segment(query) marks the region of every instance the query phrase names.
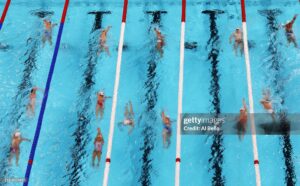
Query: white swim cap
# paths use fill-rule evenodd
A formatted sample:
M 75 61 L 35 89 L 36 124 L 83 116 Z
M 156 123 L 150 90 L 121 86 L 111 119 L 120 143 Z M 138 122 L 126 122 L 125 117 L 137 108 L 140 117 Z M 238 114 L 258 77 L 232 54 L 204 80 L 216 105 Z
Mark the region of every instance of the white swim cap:
M 16 137 L 20 137 L 21 135 L 21 133 L 19 132 L 17 132 L 13 135 Z
M 103 95 L 102 96 L 105 94 L 103 93 L 105 92 L 101 91 L 100 90 L 99 95 Z

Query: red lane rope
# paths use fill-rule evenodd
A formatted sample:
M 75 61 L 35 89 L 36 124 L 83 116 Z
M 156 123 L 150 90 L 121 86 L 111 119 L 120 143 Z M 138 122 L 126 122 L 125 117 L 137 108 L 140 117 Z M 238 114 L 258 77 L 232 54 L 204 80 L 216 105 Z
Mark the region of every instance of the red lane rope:
M 122 22 L 124 22 L 125 24 L 126 20 L 127 14 L 128 0 L 124 0 L 123 12 L 122 17 Z
M 241 4 L 242 16 L 242 22 L 246 22 L 246 15 L 245 4 L 245 0 L 241 0 Z
M 184 22 L 186 21 L 186 0 L 182 0 L 182 14 L 181 21 Z
M 66 3 L 65 3 L 62 15 L 61 21 L 62 25 L 65 21 L 66 16 L 69 3 L 69 0 L 66 0 Z
M 4 8 L 0 21 L 0 23 L 3 23 L 5 19 L 8 9 L 10 5 L 11 0 L 7 0 L 7 1 Z

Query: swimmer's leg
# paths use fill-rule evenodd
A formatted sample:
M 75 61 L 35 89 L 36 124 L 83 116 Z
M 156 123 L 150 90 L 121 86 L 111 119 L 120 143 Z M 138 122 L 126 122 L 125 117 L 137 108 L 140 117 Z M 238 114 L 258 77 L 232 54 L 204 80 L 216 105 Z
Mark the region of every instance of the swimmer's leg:
M 99 105 L 97 103 L 96 108 L 96 118 L 98 118 L 99 112 Z
M 95 161 L 96 155 L 95 151 L 93 152 L 92 161 L 92 166 L 96 165 L 95 164 Z
M 104 112 L 104 108 L 103 107 L 99 109 L 100 111 L 100 117 L 102 120 Z
M 100 163 L 101 155 L 102 153 L 100 151 L 97 155 L 97 161 L 98 159 L 97 165 L 98 167 Z
M 18 149 L 16 152 L 16 166 L 18 166 L 19 159 L 20 151 Z
M 52 46 L 52 37 L 51 35 L 48 39 L 50 46 Z
M 244 51 L 244 49 L 243 42 L 239 43 L 240 50 L 240 54 L 243 55 Z
M 43 35 L 42 40 L 42 45 L 44 48 L 46 40 L 46 39 L 45 35 Z
M 7 161 L 9 161 L 9 165 L 11 165 L 11 161 L 13 157 L 13 153 L 11 152 L 10 152 L 9 160 Z
M 293 40 L 293 45 L 294 43 L 295 48 L 299 48 L 298 47 L 295 37 Z
M 110 56 L 110 54 L 109 49 L 106 45 L 105 48 L 104 48 L 108 56 Z
M 166 140 L 166 148 L 168 148 L 169 147 L 171 143 L 170 139 L 170 135 L 168 134 L 167 133 Z
M 163 57 L 163 49 L 161 47 L 160 52 L 160 57 Z
M 239 45 L 238 42 L 235 42 L 234 45 L 234 50 L 236 57 L 237 55 L 237 50 Z
M 125 118 L 128 118 L 129 114 L 128 103 L 126 103 L 125 110 L 124 114 Z
M 133 115 L 134 115 L 133 108 L 131 101 L 129 101 L 130 110 L 130 114 Z
M 163 131 L 163 147 L 166 148 L 166 139 L 167 141 L 166 137 L 167 139 L 166 133 L 167 132 Z

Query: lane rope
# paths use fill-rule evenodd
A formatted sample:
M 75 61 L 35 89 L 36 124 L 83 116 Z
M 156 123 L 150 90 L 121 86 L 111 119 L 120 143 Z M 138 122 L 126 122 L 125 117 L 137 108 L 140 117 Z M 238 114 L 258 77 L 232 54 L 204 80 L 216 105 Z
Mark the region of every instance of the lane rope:
M 175 186 L 179 186 L 180 184 L 180 173 L 181 153 L 181 122 L 182 106 L 183 92 L 184 64 L 184 51 L 185 35 L 185 31 L 186 11 L 186 0 L 182 0 L 182 8 L 181 23 L 181 27 L 180 46 L 180 65 L 179 72 L 178 91 L 178 103 L 177 122 L 177 129 L 176 140 L 177 138 L 176 145 L 176 158 L 175 163 L 176 161 L 175 172 Z
M 32 145 L 30 153 L 27 167 L 25 175 L 25 179 L 23 185 L 24 186 L 28 186 L 31 170 L 35 154 L 36 149 L 38 142 L 41 129 L 42 128 L 43 118 L 47 102 L 50 87 L 56 62 L 57 57 L 59 49 L 61 39 L 64 25 L 65 19 L 67 13 L 69 2 L 69 0 L 66 0 L 65 2 L 61 20 L 57 38 L 55 46 L 54 52 L 47 79 L 46 85 L 39 115 L 38 120 Z
M 251 127 L 252 139 L 253 149 L 254 163 L 256 179 L 256 186 L 261 186 L 261 180 L 259 164 L 258 152 L 256 135 L 256 131 L 254 115 L 254 109 L 252 87 L 251 71 L 250 62 L 249 52 L 248 43 L 247 30 L 246 17 L 246 13 L 245 0 L 241 0 L 241 5 L 242 21 L 243 33 L 244 51 L 246 68 L 247 78 L 248 91 L 248 95 L 250 111 L 250 117 Z
M 2 28 L 3 24 L 6 17 L 9 6 L 10 6 L 11 0 L 7 0 L 3 11 L 2 14 L 0 21 L 0 31 Z
M 121 65 L 122 60 L 122 56 L 124 40 L 125 27 L 127 14 L 128 0 L 124 0 L 123 9 L 122 20 L 121 27 L 119 44 L 118 49 L 117 63 L 116 68 L 116 72 L 114 88 L 112 104 L 112 108 L 111 115 L 109 133 L 108 140 L 108 144 L 106 158 L 103 181 L 103 186 L 107 186 L 108 184 L 109 170 L 110 172 L 111 157 L 112 145 L 114 130 L 115 120 L 117 101 L 118 93 L 120 77 Z

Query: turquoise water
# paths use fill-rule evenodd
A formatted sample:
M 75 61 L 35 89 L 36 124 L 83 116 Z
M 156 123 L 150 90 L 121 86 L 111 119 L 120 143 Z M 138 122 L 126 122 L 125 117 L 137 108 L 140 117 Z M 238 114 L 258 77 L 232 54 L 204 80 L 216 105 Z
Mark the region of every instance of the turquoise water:
M 95 118 L 96 93 L 103 89 L 108 96 L 113 96 L 113 90 L 123 1 L 71 1 L 68 12 L 49 95 L 41 132 L 32 169 L 29 185 L 102 185 L 111 110 L 112 99 L 108 99 L 105 104 L 104 118 L 100 120 Z M 127 128 L 115 126 L 110 167 L 109 185 L 174 185 L 175 167 L 176 131 L 175 121 L 172 128 L 171 146 L 167 149 L 163 149 L 161 133 L 163 128 L 159 114 L 163 108 L 171 118 L 177 119 L 177 101 L 179 62 L 180 18 L 181 7 L 180 0 L 170 4 L 159 0 L 152 3 L 129 1 L 127 20 L 125 31 L 125 47 L 123 53 L 116 116 L 116 122 L 123 121 L 124 105 L 131 99 L 134 108 L 136 124 L 134 131 L 129 135 Z M 0 105 L 1 165 L 0 178 L 22 178 L 25 174 L 31 143 L 25 142 L 21 145 L 20 167 L 7 165 L 7 157 L 10 145 L 10 135 L 17 129 L 22 131 L 22 136 L 33 139 L 42 98 L 42 92 L 38 93 L 36 116 L 30 119 L 26 115 L 26 107 L 29 91 L 34 85 L 44 89 L 54 48 L 48 44 L 43 48 L 41 43 L 42 19 L 32 14 L 38 11 L 52 11 L 51 21 L 59 23 L 63 5 L 63 0 L 56 2 L 29 1 L 29 3 L 12 1 L 8 14 L 0 34 L 0 42 L 11 46 L 7 51 L 0 50 Z M 196 42 L 197 49 L 185 49 L 183 113 L 210 113 L 219 108 L 221 113 L 237 113 L 242 105 L 241 100 L 248 97 L 245 65 L 243 56 L 235 56 L 229 43 L 229 36 L 235 28 L 241 26 L 240 5 L 237 1 L 214 1 L 206 2 L 188 1 L 185 40 L 190 43 Z M 277 25 L 291 19 L 300 7 L 297 1 L 278 1 L 246 1 L 247 20 L 253 88 L 254 108 L 256 113 L 265 113 L 259 102 L 263 88 L 269 87 L 275 99 L 285 99 L 284 104 L 277 104 L 276 108 L 286 110 L 290 113 L 298 113 L 299 56 L 299 50 L 286 46 L 286 39 L 283 31 L 272 28 L 272 24 Z M 255 185 L 251 135 L 246 135 L 243 141 L 239 141 L 237 135 L 224 135 L 218 138 L 196 135 L 183 135 L 181 153 L 181 185 L 195 186 L 202 185 Z M 262 185 L 288 185 L 286 178 L 297 179 L 294 185 L 299 185 L 299 144 L 298 136 L 289 137 L 292 148 L 290 162 L 283 153 L 288 141 L 281 136 L 257 135 Z M 100 167 L 91 167 L 93 143 L 97 127 L 101 128 L 105 142 Z M 102 28 L 112 25 L 108 39 L 111 56 L 96 54 L 100 29 L 94 29 L 95 24 Z M 159 26 L 166 39 L 163 58 L 159 57 L 155 50 L 155 36 L 152 29 Z M 91 11 L 112 11 L 97 20 Z M 224 13 L 213 16 L 201 12 L 216 9 L 224 11 Z M 168 13 L 160 13 L 160 20 L 145 12 L 163 10 Z M 269 10 L 269 19 L 258 12 L 265 9 Z M 300 28 L 299 19 L 294 26 L 296 37 Z M 53 43 L 57 37 L 58 27 L 54 27 Z M 272 63 L 279 63 L 279 70 L 273 70 Z M 217 76 L 212 70 L 214 61 L 216 64 Z M 213 106 L 212 102 L 217 99 L 219 107 Z M 1 185 L 17 185 L 15 182 Z M 213 52 L 215 59 L 208 57 Z M 0 8 L 5 6 L 3 1 Z

